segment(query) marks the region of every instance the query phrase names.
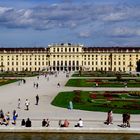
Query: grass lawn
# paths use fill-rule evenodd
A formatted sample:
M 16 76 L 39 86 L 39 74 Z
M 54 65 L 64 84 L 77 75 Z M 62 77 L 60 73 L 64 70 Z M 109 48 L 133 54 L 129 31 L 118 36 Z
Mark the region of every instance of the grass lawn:
M 7 84 L 8 84 L 18 81 L 20 79 L 0 79 L 0 86 Z
M 96 83 L 98 83 L 98 87 L 125 87 L 126 85 L 127 82 L 127 87 L 140 87 L 140 80 L 130 79 L 126 79 L 128 80 L 123 79 L 119 81 L 118 81 L 115 79 L 69 79 L 67 83 L 66 82 L 66 86 L 79 87 L 96 87 Z
M 75 72 L 72 76 L 73 77 L 116 77 L 116 73 L 117 75 L 118 73 L 119 72 L 106 71 L 82 71 L 81 75 L 79 75 L 79 72 Z M 119 74 L 123 77 L 135 77 L 140 75 L 135 75 L 127 73 L 121 72 L 120 71 Z
M 0 77 L 30 77 L 39 75 L 38 72 L 1 72 L 0 75 Z
M 92 91 L 94 92 L 88 91 L 70 91 L 68 92 L 60 92 L 54 99 L 51 104 L 59 107 L 68 108 L 69 106 L 69 102 L 72 101 L 74 109 L 83 110 L 93 111 L 97 111 L 106 112 L 111 109 L 115 113 L 121 113 L 128 112 L 132 114 L 140 114 L 140 96 L 133 96 L 128 93 L 130 92 L 124 92 L 126 91 L 121 92 L 109 91 Z

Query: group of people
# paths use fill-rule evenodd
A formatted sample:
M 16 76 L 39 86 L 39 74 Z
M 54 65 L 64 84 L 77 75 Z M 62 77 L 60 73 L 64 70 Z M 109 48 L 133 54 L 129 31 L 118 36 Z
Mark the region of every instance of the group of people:
M 34 82 L 33 85 L 34 88 L 38 89 L 39 85 L 39 84 Z
M 42 127 L 46 127 L 50 126 L 50 122 L 49 119 L 45 120 L 47 119 L 43 119 L 42 123 Z
M 70 123 L 69 122 L 66 118 L 63 123 L 62 120 L 59 120 L 59 124 L 58 122 L 59 127 L 68 127 Z M 83 127 L 83 122 L 81 118 L 79 118 L 78 123 L 77 121 L 76 125 L 73 126 L 77 127 Z
M 117 126 L 124 127 L 130 127 L 130 114 L 128 113 L 124 113 L 123 115 L 122 113 L 123 123 L 120 125 Z M 112 110 L 109 110 L 107 114 L 107 118 L 105 122 L 104 123 L 108 125 L 113 124 L 113 114 Z
M 9 110 L 5 115 L 3 111 L 4 110 L 0 110 L 0 123 L 1 125 L 5 125 L 5 126 L 9 125 L 10 119 L 10 114 Z M 125 113 L 122 115 L 123 119 L 123 124 L 117 126 L 124 127 L 130 127 L 130 115 L 129 113 Z M 105 122 L 105 124 L 109 125 L 112 124 L 113 124 L 113 114 L 112 110 L 109 110 L 107 114 L 107 118 Z M 30 119 L 28 117 L 26 121 L 24 120 L 26 119 L 22 119 L 21 124 L 21 126 L 30 127 L 32 126 L 32 123 Z M 68 120 L 66 118 L 64 121 L 60 120 L 59 121 L 58 123 L 59 127 L 69 127 L 70 124 Z M 50 122 L 49 119 L 43 119 L 42 122 L 42 127 L 48 127 L 50 126 Z M 18 115 L 16 111 L 17 110 L 13 110 L 13 120 L 12 124 L 15 125 L 16 125 L 16 122 Z M 80 117 L 78 121 L 74 126 L 75 127 L 83 127 L 83 121 Z
M 18 83 L 19 87 L 22 83 L 25 84 L 26 82 L 26 80 L 24 79 L 22 79 L 18 81 Z
M 29 110 L 29 107 L 30 103 L 28 99 L 26 99 L 25 104 L 26 110 Z M 21 107 L 21 99 L 19 97 L 18 102 L 18 107 L 16 108 L 20 109 Z
M 0 111 L 0 123 L 1 125 L 5 125 L 5 126 L 9 125 L 10 119 L 10 112 L 8 111 L 5 115 L 2 109 Z M 16 125 L 16 122 L 18 115 L 16 111 L 17 110 L 13 110 L 13 120 L 12 124 L 15 125 Z
M 28 99 L 26 99 L 25 104 L 26 109 L 24 110 L 29 110 L 30 103 Z M 36 100 L 35 106 L 36 105 L 38 105 L 39 101 L 39 95 L 37 94 L 35 98 Z M 19 97 L 18 101 L 18 105 L 17 108 L 20 109 L 21 107 L 21 99 Z
M 28 117 L 26 121 L 24 120 L 26 119 L 22 119 L 21 124 L 21 126 L 30 127 L 32 126 L 32 123 L 30 119 Z

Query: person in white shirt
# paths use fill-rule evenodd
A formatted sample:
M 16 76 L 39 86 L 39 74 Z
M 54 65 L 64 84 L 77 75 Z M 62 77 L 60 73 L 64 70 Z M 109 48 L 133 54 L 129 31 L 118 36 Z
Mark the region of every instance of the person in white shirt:
M 80 118 L 78 122 L 75 126 L 76 127 L 83 127 L 83 122 L 81 118 Z
M 28 100 L 27 98 L 25 102 L 26 110 L 29 110 L 29 106 L 30 104 Z

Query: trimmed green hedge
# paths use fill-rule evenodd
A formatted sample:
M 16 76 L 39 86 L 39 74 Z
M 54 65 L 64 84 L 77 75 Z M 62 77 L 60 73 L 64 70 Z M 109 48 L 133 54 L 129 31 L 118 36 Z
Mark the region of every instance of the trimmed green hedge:
M 7 79 L 3 80 L 5 79 L 0 79 L 0 86 L 8 84 L 19 81 L 19 79 Z

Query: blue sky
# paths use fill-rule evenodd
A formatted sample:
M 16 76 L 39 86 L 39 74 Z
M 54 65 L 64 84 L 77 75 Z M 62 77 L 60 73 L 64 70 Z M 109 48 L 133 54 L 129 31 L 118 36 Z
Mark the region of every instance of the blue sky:
M 83 44 L 86 46 L 140 46 L 140 11 L 139 13 L 140 5 L 140 0 L 1 0 L 0 3 L 0 47 L 24 47 L 41 46 L 45 47 L 51 43 L 60 43 L 64 42 L 79 43 Z

